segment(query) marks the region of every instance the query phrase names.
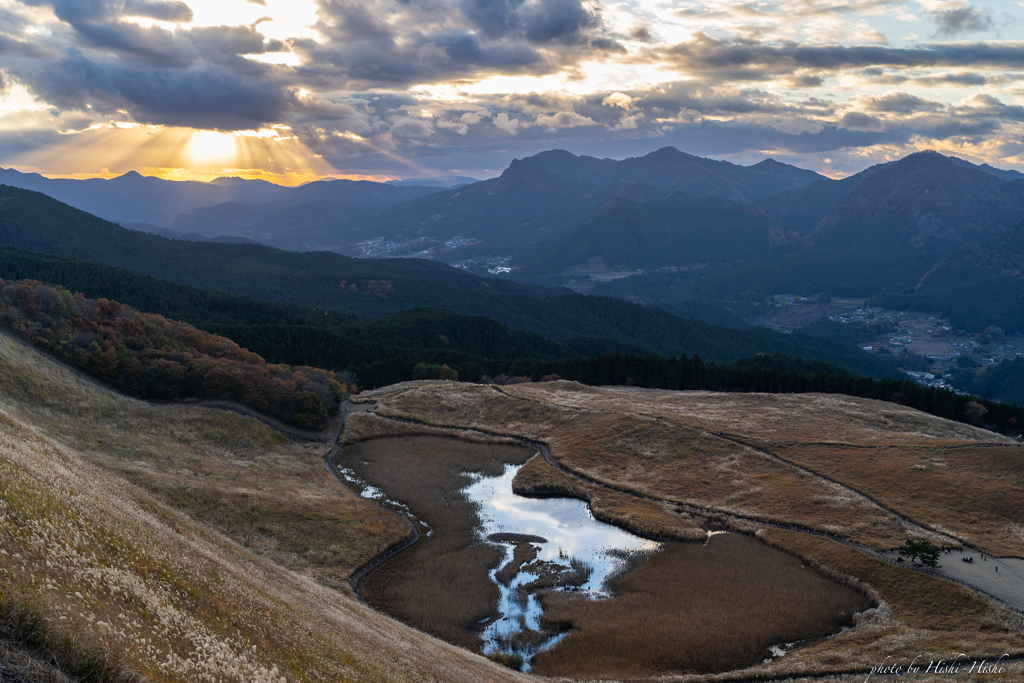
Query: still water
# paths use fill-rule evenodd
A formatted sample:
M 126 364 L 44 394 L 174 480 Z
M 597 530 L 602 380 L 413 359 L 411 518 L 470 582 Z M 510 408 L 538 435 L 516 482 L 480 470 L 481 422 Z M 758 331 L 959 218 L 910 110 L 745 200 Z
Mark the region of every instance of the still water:
M 478 504 L 478 514 L 481 521 L 479 532 L 482 539 L 494 533 L 528 534 L 546 539 L 545 543 L 534 544 L 539 548 L 537 559 L 568 566 L 570 559 L 581 561 L 594 568 L 589 577 L 577 590 L 596 600 L 609 595 L 605 580 L 624 568 L 624 557 L 632 553 L 651 552 L 660 548 L 661 544 L 641 538 L 613 526 L 595 520 L 585 502 L 568 498 L 529 498 L 516 495 L 512 492 L 512 481 L 521 466 L 506 465 L 502 475 L 496 477 L 474 476 L 474 480 L 463 492 L 469 500 Z M 554 645 L 561 636 L 547 637 L 537 645 L 511 647 L 508 642 L 516 633 L 528 629 L 539 632 L 541 609 L 537 596 L 529 594 L 525 602 L 517 588 L 536 579 L 539 574 L 522 571 L 506 586 L 496 580 L 494 569 L 491 574 L 501 593 L 499 608 L 502 616 L 487 627 L 483 634 L 485 652 L 505 651 L 510 653 L 514 649 L 525 657 Z M 512 560 L 513 546 L 501 544 L 507 555 L 499 567 Z

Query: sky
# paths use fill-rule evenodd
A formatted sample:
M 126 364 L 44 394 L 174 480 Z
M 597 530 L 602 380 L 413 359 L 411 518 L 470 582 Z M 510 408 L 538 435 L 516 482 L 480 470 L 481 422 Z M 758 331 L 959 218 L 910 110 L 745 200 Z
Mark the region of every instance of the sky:
M 838 177 L 927 148 L 1003 168 L 1024 168 L 1024 2 L 1001 0 L 0 0 L 0 166 L 57 177 L 113 177 L 131 170 L 172 179 L 206 180 L 229 175 L 293 184 L 326 177 L 378 180 L 460 175 L 483 179 L 500 174 L 510 161 L 550 149 L 621 159 L 665 147 L 748 165 L 769 157 Z

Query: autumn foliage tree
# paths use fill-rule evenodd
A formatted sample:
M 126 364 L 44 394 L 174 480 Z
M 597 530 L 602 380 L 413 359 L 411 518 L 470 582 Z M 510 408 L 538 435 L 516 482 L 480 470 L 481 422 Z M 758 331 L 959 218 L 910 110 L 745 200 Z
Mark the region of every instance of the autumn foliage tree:
M 150 399 L 172 400 L 197 397 L 233 400 L 303 428 L 321 428 L 348 395 L 350 377 L 315 368 L 271 364 L 228 339 L 158 315 L 146 314 L 108 299 L 93 299 L 33 280 L 0 281 L 0 322 L 36 345 L 119 389 Z

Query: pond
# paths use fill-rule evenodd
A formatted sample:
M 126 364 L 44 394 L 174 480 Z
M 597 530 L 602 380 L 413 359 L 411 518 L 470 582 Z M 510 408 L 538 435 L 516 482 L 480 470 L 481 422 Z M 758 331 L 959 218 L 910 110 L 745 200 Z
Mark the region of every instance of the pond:
M 512 482 L 522 466 L 509 464 L 499 476 L 478 475 L 463 491 L 467 498 L 478 506 L 478 536 L 483 540 L 505 538 L 502 565 L 489 573 L 500 592 L 499 611 L 502 615 L 483 632 L 484 652 L 517 652 L 527 658 L 537 651 L 549 648 L 560 638 L 560 634 L 545 635 L 533 642 L 522 637 L 523 632 L 544 634 L 540 619 L 542 611 L 540 601 L 535 591 L 541 587 L 551 590 L 569 590 L 595 598 L 612 596 L 607 580 L 626 569 L 629 559 L 640 553 L 650 553 L 659 549 L 662 544 L 641 538 L 595 519 L 584 501 L 568 498 L 527 498 L 513 493 Z M 516 539 L 532 535 L 544 540 L 539 543 L 529 543 L 533 550 L 520 548 L 520 555 L 529 554 L 530 562 L 516 565 Z M 496 576 L 507 568 L 505 582 Z
M 358 587 L 365 599 L 379 610 L 445 640 L 499 659 L 520 658 L 539 675 L 596 678 L 721 671 L 748 666 L 781 653 L 780 648 L 838 632 L 871 603 L 865 595 L 825 578 L 798 560 L 753 538 L 734 533 L 715 534 L 705 543 L 655 543 L 593 519 L 584 501 L 568 498 L 527 498 L 512 493 L 513 478 L 537 451 L 519 446 L 470 443 L 440 436 L 376 439 L 344 448 L 335 463 L 353 489 L 409 517 L 420 531 L 420 541 L 368 573 Z

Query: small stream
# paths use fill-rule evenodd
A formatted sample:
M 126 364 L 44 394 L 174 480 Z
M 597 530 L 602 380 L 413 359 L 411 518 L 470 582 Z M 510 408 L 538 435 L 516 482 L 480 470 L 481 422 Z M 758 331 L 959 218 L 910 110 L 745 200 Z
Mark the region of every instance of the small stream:
M 540 625 L 541 607 L 537 596 L 519 589 L 545 575 L 554 582 L 554 589 L 575 591 L 595 599 L 610 596 L 606 580 L 624 569 L 627 558 L 635 553 L 649 553 L 661 548 L 660 543 L 641 538 L 611 525 L 595 520 L 585 501 L 569 498 L 529 498 L 513 494 L 512 481 L 522 466 L 506 465 L 503 474 L 497 477 L 475 476 L 474 482 L 462 491 L 467 498 L 478 505 L 481 540 L 498 533 L 529 535 L 543 538 L 546 542 L 533 544 L 537 550 L 535 559 L 527 563 L 506 586 L 495 575 L 514 558 L 515 545 L 500 543 L 505 550 L 505 559 L 490 575 L 500 590 L 499 617 L 483 631 L 484 652 L 518 653 L 527 659 L 537 652 L 551 647 L 565 635 L 542 634 Z

